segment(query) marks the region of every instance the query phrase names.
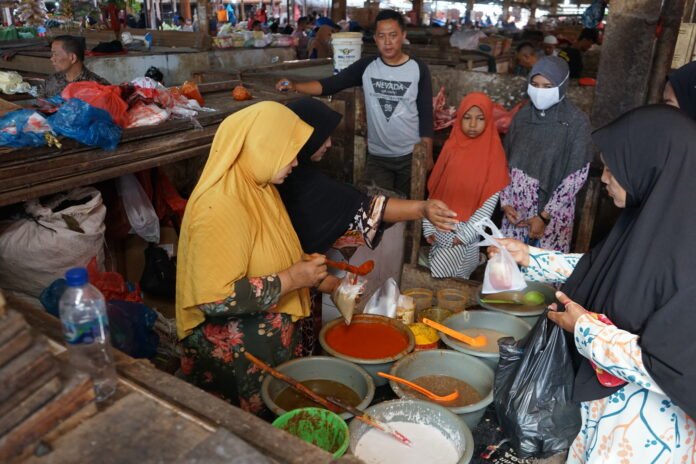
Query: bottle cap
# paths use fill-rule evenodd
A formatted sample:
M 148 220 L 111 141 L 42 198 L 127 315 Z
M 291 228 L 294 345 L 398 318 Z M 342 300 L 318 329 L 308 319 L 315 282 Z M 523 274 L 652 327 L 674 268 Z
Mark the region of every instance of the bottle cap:
M 79 287 L 85 285 L 88 281 L 88 274 L 86 268 L 72 268 L 67 271 L 65 275 L 66 280 L 68 286 L 73 287 Z

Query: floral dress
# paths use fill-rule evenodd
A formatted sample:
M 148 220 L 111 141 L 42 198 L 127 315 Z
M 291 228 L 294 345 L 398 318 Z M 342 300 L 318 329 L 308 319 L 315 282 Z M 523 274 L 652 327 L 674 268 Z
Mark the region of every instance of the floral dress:
M 300 335 L 289 315 L 272 312 L 280 297 L 281 281 L 275 274 L 264 277 L 241 279 L 234 283 L 234 290 L 225 300 L 198 306 L 206 316 L 205 322 L 195 328 L 191 334 L 183 340 L 183 355 L 181 359 L 181 370 L 185 380 L 238 406 L 247 411 L 260 416 L 269 416 L 261 398 L 260 388 L 265 374 L 244 357 L 244 351 L 249 352 L 273 366 L 284 363 L 301 353 Z
M 610 463 L 628 464 L 643 463 L 696 463 L 696 423 L 680 408 L 671 401 L 652 378 L 644 365 L 638 336 L 603 322 L 591 314 L 580 316 L 575 326 L 574 335 L 575 344 L 580 354 L 608 373 L 626 382 L 625 386 L 606 398 L 581 403 L 582 427 L 570 449 L 567 462 L 599 464 Z M 564 254 L 530 247 L 530 265 L 524 271 L 528 279 L 561 284 L 570 276 L 582 255 L 576 254 Z
M 555 250 L 567 253 L 570 249 L 574 223 L 576 196 L 586 181 L 589 169 L 589 162 L 585 167 L 567 176 L 556 189 L 544 209 L 550 215 L 550 223 L 546 226 L 544 234 L 538 244 L 541 248 Z M 500 198 L 501 206 L 511 205 L 518 212 L 520 220 L 531 219 L 539 214 L 538 194 L 539 182 L 518 169 L 512 168 L 510 174 L 510 184 L 502 192 Z M 528 243 L 528 228 L 515 226 L 503 216 L 501 232 L 506 236 Z

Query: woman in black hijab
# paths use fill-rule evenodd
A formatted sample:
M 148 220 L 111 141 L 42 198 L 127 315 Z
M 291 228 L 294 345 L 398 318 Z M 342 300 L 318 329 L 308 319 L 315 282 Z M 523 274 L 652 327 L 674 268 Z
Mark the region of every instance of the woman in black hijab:
M 372 249 L 379 244 L 385 225 L 402 221 L 427 218 L 441 231 L 452 231 L 456 222 L 455 213 L 439 200 L 418 201 L 389 198 L 383 195 L 368 196 L 349 185 L 333 179 L 311 165 L 320 161 L 331 145 L 331 135 L 340 122 L 342 116 L 315 98 L 306 97 L 287 104 L 303 121 L 316 129 L 298 155 L 298 165 L 278 188 L 280 194 L 305 253 L 325 253 L 331 248 L 354 250 L 363 244 Z M 313 298 L 313 316 L 304 319 L 300 329 L 306 354 L 312 354 L 316 347 L 316 338 L 321 326 L 321 297 L 317 292 Z
M 504 245 L 525 268 L 526 275 L 558 282 L 571 273 L 558 297 L 566 311 L 549 311 L 549 318 L 574 335 L 575 345 L 582 358 L 575 378 L 574 399 L 581 402 L 583 425 L 568 455 L 568 462 L 692 462 L 696 459 L 696 393 L 696 344 L 693 339 L 696 332 L 696 243 L 691 235 L 696 228 L 696 211 L 692 206 L 696 193 L 696 124 L 679 111 L 664 105 L 654 105 L 633 110 L 593 134 L 593 140 L 600 150 L 605 164 L 602 180 L 615 204 L 624 209 L 616 224 L 605 239 L 589 253 L 581 257 L 540 250 L 513 240 L 506 240 Z
M 674 71 L 669 77 L 664 89 L 663 96 L 664 103 L 680 108 L 683 111 L 693 119 L 696 120 L 696 62 L 691 62 Z
M 311 165 L 321 160 L 327 149 L 331 147 L 331 134 L 339 124 L 342 116 L 318 100 L 308 97 L 287 104 L 304 121 L 316 129 L 298 156 L 298 165 L 278 188 L 305 253 L 324 253 L 332 247 L 356 247 L 364 244 L 371 248 L 377 247 L 385 224 L 426 218 L 435 224 L 440 230 L 447 231 L 453 230 L 455 214 L 443 202 L 435 200 L 419 201 L 388 198 L 382 195 L 369 196 L 348 185 L 331 178 Z

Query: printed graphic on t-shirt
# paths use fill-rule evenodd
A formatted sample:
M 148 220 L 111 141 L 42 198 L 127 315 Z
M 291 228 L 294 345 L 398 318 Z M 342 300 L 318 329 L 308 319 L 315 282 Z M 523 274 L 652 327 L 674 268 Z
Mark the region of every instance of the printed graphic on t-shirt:
M 413 82 L 395 81 L 375 78 L 371 78 L 372 86 L 383 113 L 388 122 L 391 117 L 412 83 Z

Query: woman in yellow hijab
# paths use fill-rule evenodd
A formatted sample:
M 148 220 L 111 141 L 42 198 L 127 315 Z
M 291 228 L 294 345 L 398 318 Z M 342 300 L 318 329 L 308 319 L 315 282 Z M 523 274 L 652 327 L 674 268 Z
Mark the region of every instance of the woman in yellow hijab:
M 301 246 L 274 184 L 280 184 L 297 163 L 297 154 L 314 130 L 283 105 L 273 102 L 261 102 L 238 112 L 224 120 L 216 133 L 207 162 L 200 179 L 188 202 L 183 221 L 178 253 L 176 308 L 177 331 L 184 347 L 181 368 L 187 380 L 255 414 L 261 414 L 265 409 L 260 397 L 261 372 L 247 361 L 242 352 L 248 351 L 272 365 L 287 361 L 301 349 L 294 321 L 310 314 L 309 288 L 319 286 L 328 277 L 323 256 L 318 255 L 303 259 Z

